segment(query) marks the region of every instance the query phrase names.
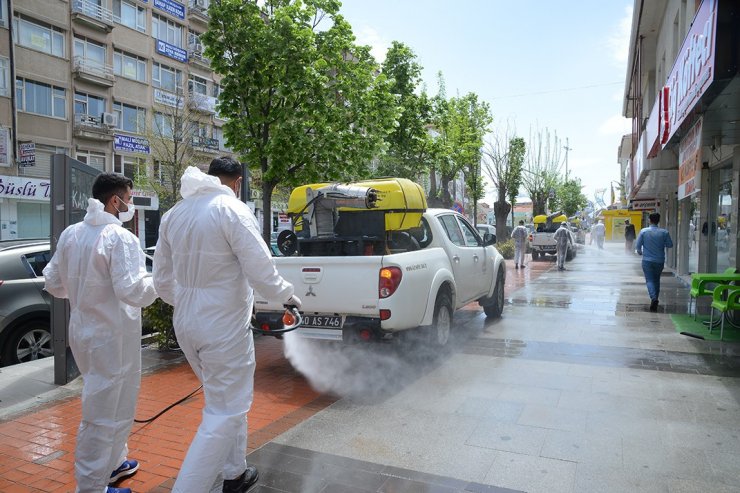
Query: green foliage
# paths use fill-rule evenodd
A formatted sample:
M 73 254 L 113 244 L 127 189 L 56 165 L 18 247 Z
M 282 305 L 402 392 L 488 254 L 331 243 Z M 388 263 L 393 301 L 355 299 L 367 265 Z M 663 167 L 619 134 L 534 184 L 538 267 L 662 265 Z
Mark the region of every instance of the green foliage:
M 158 298 L 154 303 L 144 308 L 142 312 L 143 326 L 149 330 L 157 332 L 157 341 L 160 349 L 169 349 L 176 343 L 176 339 L 173 328 L 173 307 Z
M 519 194 L 519 190 L 522 184 L 522 173 L 524 161 L 524 157 L 526 152 L 526 144 L 524 139 L 520 137 L 515 137 L 510 140 L 508 156 L 508 167 L 505 174 L 505 179 L 508 198 L 512 208 L 516 203 L 516 198 Z
M 508 239 L 505 241 L 496 243 L 495 246 L 504 259 L 513 259 L 515 251 L 514 242 L 512 239 Z
M 407 46 L 395 40 L 388 51 L 381 72 L 389 79 L 391 92 L 395 95 L 401 111 L 397 124 L 387 139 L 388 147 L 387 153 L 380 159 L 377 172 L 378 176 L 395 176 L 416 179 L 427 169 L 430 154 L 431 138 L 426 129 L 431 113 L 431 102 L 425 92 L 417 94 L 418 87 L 421 82 L 421 65 L 417 62 L 415 53 Z
M 263 208 L 270 211 L 272 191 L 278 183 L 289 186 L 328 180 L 351 180 L 370 175 L 369 163 L 382 151 L 384 140 L 394 127 L 399 111 L 398 104 L 391 90 L 391 81 L 383 74 L 378 75 L 379 66 L 370 54 L 370 47 L 355 45 L 351 27 L 339 13 L 340 2 L 333 0 L 267 0 L 260 2 L 237 0 L 222 0 L 211 4 L 209 30 L 202 36 L 213 70 L 222 76 L 218 109 L 221 116 L 227 120 L 223 130 L 229 146 L 245 160 L 253 171 L 262 175 Z M 271 215 L 264 214 L 264 235 L 269 234 Z
M 580 179 L 576 178 L 565 181 L 559 184 L 555 198 L 550 201 L 551 210 L 562 210 L 569 217 L 574 215 L 579 211 L 586 207 L 588 201 L 586 197 L 582 192 L 582 187 Z

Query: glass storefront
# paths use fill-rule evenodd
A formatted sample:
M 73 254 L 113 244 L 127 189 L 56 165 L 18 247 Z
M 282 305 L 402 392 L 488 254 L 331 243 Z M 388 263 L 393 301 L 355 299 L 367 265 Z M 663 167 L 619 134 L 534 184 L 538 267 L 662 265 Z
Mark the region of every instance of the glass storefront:
M 734 255 L 730 255 L 731 249 L 731 233 L 734 229 L 732 186 L 732 167 L 726 167 L 713 171 L 711 175 L 711 194 L 710 199 L 712 223 L 705 225 L 711 233 L 709 237 L 709 264 L 711 272 L 722 272 L 731 266 L 735 265 Z

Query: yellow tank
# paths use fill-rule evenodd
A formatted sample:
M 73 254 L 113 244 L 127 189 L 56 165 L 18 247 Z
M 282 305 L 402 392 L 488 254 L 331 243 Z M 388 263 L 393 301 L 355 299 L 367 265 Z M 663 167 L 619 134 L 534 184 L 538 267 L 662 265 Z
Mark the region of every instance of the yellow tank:
M 360 211 L 364 210 L 385 211 L 385 225 L 386 231 L 408 230 L 419 226 L 421 222 L 421 216 L 427 207 L 426 199 L 422 187 L 418 184 L 410 180 L 401 178 L 388 178 L 354 182 L 348 185 L 359 187 L 369 187 L 377 191 L 377 199 L 373 208 L 369 209 L 353 207 L 339 207 L 338 211 Z M 306 209 L 306 192 L 309 187 L 315 191 L 333 184 L 331 183 L 318 183 L 297 187 L 292 191 L 289 199 L 287 213 L 292 216 L 300 215 Z

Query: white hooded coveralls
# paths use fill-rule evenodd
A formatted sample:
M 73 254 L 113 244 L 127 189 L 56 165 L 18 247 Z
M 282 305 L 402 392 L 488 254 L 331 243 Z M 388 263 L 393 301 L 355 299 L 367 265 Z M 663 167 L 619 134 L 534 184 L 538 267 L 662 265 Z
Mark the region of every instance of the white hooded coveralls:
M 528 235 L 528 230 L 522 225 L 518 225 L 520 226 L 515 227 L 511 234 L 511 238 L 514 238 L 515 253 L 514 257 L 515 265 L 523 265 L 525 245 L 526 240 Z
M 205 400 L 201 423 L 190 447 L 172 491 L 176 493 L 202 493 L 210 491 L 219 473 L 226 479 L 235 479 L 246 470 L 247 425 L 246 416 L 252 403 L 255 362 L 252 332 L 249 328 L 253 302 L 253 285 L 266 298 L 287 302 L 293 293 L 293 286 L 278 275 L 268 248 L 261 236 L 255 217 L 246 204 L 238 200 L 231 189 L 221 184 L 218 178 L 207 175 L 194 167 L 189 167 L 181 179 L 182 200 L 163 216 L 154 261 L 155 286 L 164 301 L 174 306 L 174 327 L 179 344 L 195 373 L 203 384 Z
M 599 249 L 603 249 L 604 242 L 605 236 L 605 227 L 603 223 L 600 222 L 592 226 L 591 231 L 591 241 L 596 240 L 597 245 Z
M 563 225 L 557 229 L 553 237 L 556 241 L 557 263 L 558 268 L 560 269 L 564 268 L 564 264 L 567 253 L 568 246 L 572 241 L 570 234 L 566 226 Z
M 127 451 L 126 441 L 133 423 L 141 377 L 141 308 L 152 303 L 157 298 L 152 279 L 145 269 L 145 257 L 136 236 L 124 228 L 116 217 L 105 211 L 102 202 L 91 198 L 83 221 L 66 228 L 60 236 L 54 256 L 44 270 L 46 291 L 58 298 L 68 298 L 70 306 L 69 341 L 72 353 L 83 378 L 82 403 L 82 417 L 78 432 L 75 456 L 75 473 L 78 493 L 105 492 L 112 472 L 126 459 Z

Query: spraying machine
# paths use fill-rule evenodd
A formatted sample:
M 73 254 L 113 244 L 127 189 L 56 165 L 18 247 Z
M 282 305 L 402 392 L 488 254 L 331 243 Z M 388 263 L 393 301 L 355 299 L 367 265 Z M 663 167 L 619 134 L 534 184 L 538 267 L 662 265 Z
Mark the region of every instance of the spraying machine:
M 356 182 L 351 184 L 323 183 L 301 186 L 294 189 L 290 196 L 287 211 L 293 222 L 294 231 L 282 231 L 278 237 L 278 247 L 284 255 L 323 256 L 382 255 L 401 248 L 414 249 L 414 233 L 420 228 L 422 214 L 426 209 L 426 201 L 422 187 L 407 179 L 389 178 L 377 180 Z

